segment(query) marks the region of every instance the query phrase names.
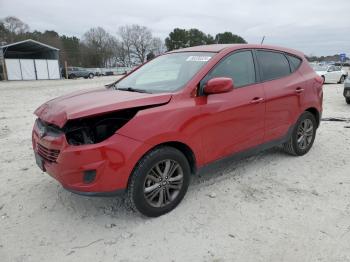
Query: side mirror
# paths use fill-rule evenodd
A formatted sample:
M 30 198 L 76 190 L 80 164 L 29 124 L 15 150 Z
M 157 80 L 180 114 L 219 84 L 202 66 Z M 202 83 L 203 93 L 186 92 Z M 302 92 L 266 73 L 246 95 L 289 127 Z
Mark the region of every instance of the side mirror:
M 204 88 L 204 94 L 208 95 L 211 94 L 215 94 L 228 92 L 232 91 L 234 87 L 233 82 L 234 81 L 230 78 L 224 77 L 218 77 L 216 78 L 210 79 L 206 84 Z

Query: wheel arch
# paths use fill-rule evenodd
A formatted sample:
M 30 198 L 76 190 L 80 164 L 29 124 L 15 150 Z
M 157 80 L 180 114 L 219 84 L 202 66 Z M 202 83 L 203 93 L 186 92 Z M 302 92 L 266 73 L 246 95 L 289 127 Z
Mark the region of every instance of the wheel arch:
M 184 155 L 188 161 L 191 169 L 191 173 L 194 174 L 196 173 L 197 169 L 197 163 L 195 155 L 193 150 L 186 144 L 182 142 L 176 141 L 166 141 L 168 142 L 163 142 L 154 146 L 145 153 L 142 157 L 143 157 L 151 151 L 158 147 L 167 146 L 175 148 L 184 154 Z
M 170 141 L 161 144 L 157 146 L 168 146 L 173 147 L 177 149 L 184 154 L 188 161 L 191 169 L 191 173 L 194 174 L 196 174 L 197 170 L 197 164 L 195 155 L 192 149 L 186 144 L 181 142 L 175 141 Z
M 315 119 L 316 119 L 317 127 L 319 127 L 320 123 L 320 112 L 314 107 L 309 107 L 311 108 L 307 108 L 305 111 L 309 112 L 314 115 Z
M 186 158 L 187 159 L 190 166 L 191 172 L 192 175 L 196 174 L 197 170 L 197 163 L 195 155 L 193 150 L 186 144 L 182 142 L 176 141 L 166 141 L 168 142 L 163 142 L 152 147 L 143 154 L 139 159 L 135 165 L 132 172 L 131 171 L 129 178 L 128 177 L 127 187 L 129 187 L 131 176 L 132 173 L 136 167 L 139 161 L 150 152 L 155 149 L 159 147 L 166 146 L 172 147 L 178 150 L 182 153 L 183 153 Z

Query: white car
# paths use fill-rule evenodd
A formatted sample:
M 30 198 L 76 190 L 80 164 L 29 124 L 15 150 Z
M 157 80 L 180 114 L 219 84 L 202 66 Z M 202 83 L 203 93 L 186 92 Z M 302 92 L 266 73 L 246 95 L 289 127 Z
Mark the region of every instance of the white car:
M 324 79 L 324 83 L 343 83 L 347 76 L 347 72 L 346 72 L 339 66 L 329 65 L 331 66 L 315 66 L 314 68 L 315 72 L 319 75 Z

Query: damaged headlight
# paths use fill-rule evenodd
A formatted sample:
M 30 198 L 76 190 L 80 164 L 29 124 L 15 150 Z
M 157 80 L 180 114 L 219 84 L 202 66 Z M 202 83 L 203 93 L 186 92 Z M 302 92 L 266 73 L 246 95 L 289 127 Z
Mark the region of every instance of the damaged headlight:
M 78 145 L 93 144 L 101 142 L 112 136 L 116 131 L 126 124 L 129 120 L 135 116 L 138 110 L 134 110 L 130 109 L 132 110 L 127 110 L 91 117 L 73 120 L 68 121 L 64 127 L 64 131 L 66 136 L 67 142 L 72 145 Z
M 42 137 L 47 135 L 53 137 L 57 137 L 63 134 L 63 131 L 58 127 L 52 124 L 46 123 L 38 118 L 35 122 L 38 130 L 39 136 Z

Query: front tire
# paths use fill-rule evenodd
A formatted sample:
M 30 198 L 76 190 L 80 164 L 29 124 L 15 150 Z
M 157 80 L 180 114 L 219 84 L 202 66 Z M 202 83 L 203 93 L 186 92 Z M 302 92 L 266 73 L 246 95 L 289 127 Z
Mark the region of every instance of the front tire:
M 345 76 L 343 75 L 342 75 L 338 83 L 341 84 L 343 84 L 345 80 Z
M 90 73 L 88 76 L 89 79 L 93 79 L 94 78 L 94 74 Z
M 345 100 L 347 104 L 350 104 L 350 98 L 346 98 Z
M 317 127 L 316 120 L 313 114 L 307 111 L 301 115 L 296 124 L 293 131 L 291 136 L 287 142 L 283 144 L 284 151 L 292 155 L 297 156 L 301 156 L 306 154 L 311 148 L 313 144 L 316 134 L 316 129 Z
M 187 159 L 182 152 L 172 147 L 163 146 L 154 149 L 145 155 L 137 164 L 130 178 L 128 189 L 128 200 L 133 209 L 148 217 L 158 217 L 171 211 L 180 203 L 187 191 L 190 179 L 191 170 Z

